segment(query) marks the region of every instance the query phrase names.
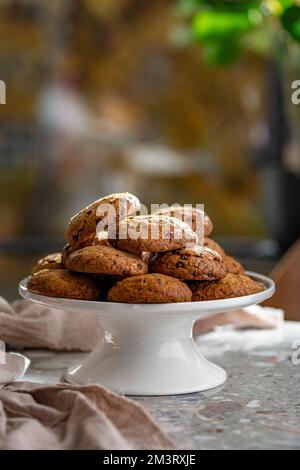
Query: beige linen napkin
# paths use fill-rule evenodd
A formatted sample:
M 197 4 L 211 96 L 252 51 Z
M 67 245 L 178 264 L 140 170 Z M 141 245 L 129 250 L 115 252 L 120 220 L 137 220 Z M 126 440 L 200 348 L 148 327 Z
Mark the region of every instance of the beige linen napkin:
M 0 449 L 11 450 L 36 450 L 40 449 L 55 450 L 96 450 L 103 449 L 107 450 L 164 449 L 173 449 L 174 445 L 159 428 L 148 413 L 138 404 L 133 401 L 118 395 L 98 385 L 78 386 L 62 385 L 48 386 L 29 383 L 16 383 L 7 386 L 0 390 Z
M 91 351 L 97 344 L 102 334 L 101 326 L 98 317 L 78 312 L 61 311 L 44 307 L 38 304 L 25 300 L 19 300 L 10 305 L 0 296 L 0 339 L 9 345 L 15 346 L 19 348 L 34 348 L 60 350 L 68 350 Z
M 270 330 L 278 328 L 283 324 L 284 318 L 284 314 L 283 310 L 263 307 L 259 305 L 256 305 L 242 309 L 219 314 L 211 317 L 207 317 L 195 323 L 194 332 L 194 337 L 208 333 L 218 327 L 229 325 L 239 330 L 251 329 L 264 330 Z

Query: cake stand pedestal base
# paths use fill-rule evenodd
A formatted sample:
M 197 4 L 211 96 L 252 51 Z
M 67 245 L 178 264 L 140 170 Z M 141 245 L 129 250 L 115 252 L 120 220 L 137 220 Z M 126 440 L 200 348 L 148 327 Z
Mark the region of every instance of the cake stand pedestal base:
M 96 349 L 81 363 L 70 368 L 64 376 L 64 380 L 71 383 L 82 384 L 95 383 L 103 385 L 116 392 L 127 395 L 159 395 L 184 394 L 202 391 L 217 387 L 226 381 L 226 371 L 211 363 L 200 354 L 195 345 L 192 336 L 192 331 L 194 322 L 189 316 L 185 319 L 155 315 L 145 318 L 141 315 L 141 319 L 120 316 L 112 318 L 106 317 L 103 322 L 104 337 Z

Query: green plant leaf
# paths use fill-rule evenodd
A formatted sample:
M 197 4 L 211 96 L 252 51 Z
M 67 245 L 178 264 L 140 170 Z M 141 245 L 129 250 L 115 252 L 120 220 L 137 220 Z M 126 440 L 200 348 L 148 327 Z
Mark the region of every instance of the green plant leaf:
M 278 0 L 284 10 L 285 10 L 289 8 L 294 5 L 294 0 Z
M 209 7 L 215 10 L 222 11 L 246 11 L 252 8 L 259 8 L 263 0 L 190 0 L 196 5 Z
M 253 25 L 247 13 L 235 12 L 203 11 L 194 16 L 193 27 L 195 38 L 200 41 L 205 42 L 213 40 L 222 40 L 225 38 L 238 36 L 251 30 Z
M 298 41 L 300 41 L 300 7 L 296 6 L 292 6 L 285 11 L 281 17 L 281 22 L 286 31 L 288 31 L 292 37 Z

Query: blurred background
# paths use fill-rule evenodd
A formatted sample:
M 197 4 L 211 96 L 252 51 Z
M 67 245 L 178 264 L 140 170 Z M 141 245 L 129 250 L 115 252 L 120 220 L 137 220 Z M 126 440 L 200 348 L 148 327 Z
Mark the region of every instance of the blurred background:
M 18 281 L 27 274 L 37 258 L 60 248 L 64 243 L 64 229 L 71 215 L 95 199 L 112 192 L 129 191 L 140 197 L 144 203 L 203 203 L 215 224 L 214 238 L 224 244 L 225 248 L 245 262 L 248 268 L 268 273 L 278 258 L 300 235 L 300 157 L 298 148 L 299 108 L 291 103 L 292 81 L 300 78 L 300 9 L 298 0 L 239 1 L 235 0 L 45 0 L 1 0 L 0 5 L 0 79 L 7 83 L 7 104 L 0 107 L 0 294 L 10 299 L 16 298 Z

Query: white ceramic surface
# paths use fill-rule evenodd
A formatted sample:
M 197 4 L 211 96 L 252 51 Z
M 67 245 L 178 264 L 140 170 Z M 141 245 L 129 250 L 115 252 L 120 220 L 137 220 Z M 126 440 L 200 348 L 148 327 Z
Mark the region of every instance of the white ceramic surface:
M 98 383 L 120 393 L 128 395 L 165 395 L 182 394 L 202 391 L 217 387 L 226 381 L 226 371 L 206 360 L 199 352 L 195 346 L 192 335 L 193 326 L 196 320 L 204 317 L 257 304 L 271 297 L 275 291 L 275 286 L 272 280 L 264 276 L 249 272 L 252 278 L 264 283 L 266 290 L 258 294 L 231 299 L 190 303 L 138 305 L 70 300 L 47 297 L 31 293 L 27 289 L 27 278 L 21 282 L 19 292 L 25 298 L 49 307 L 64 310 L 78 310 L 85 314 L 95 314 L 101 319 L 104 335 L 98 346 L 83 362 L 72 367 L 63 375 L 67 382 L 79 384 Z

